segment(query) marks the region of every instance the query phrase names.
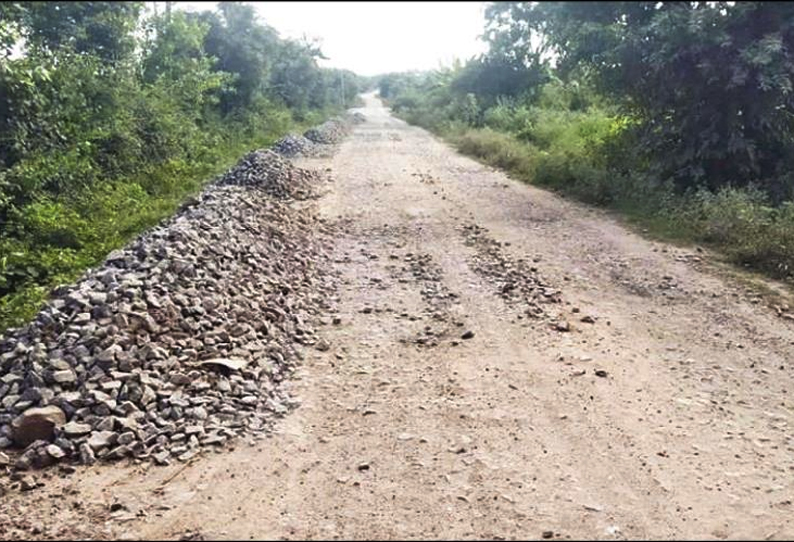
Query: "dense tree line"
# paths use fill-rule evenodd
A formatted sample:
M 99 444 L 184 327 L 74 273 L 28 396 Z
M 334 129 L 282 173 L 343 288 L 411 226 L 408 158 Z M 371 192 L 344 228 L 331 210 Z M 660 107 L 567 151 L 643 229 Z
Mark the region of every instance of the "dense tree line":
M 534 182 L 549 185 L 592 202 L 611 205 L 654 223 L 667 233 L 718 244 L 738 260 L 789 277 L 794 266 L 794 58 L 794 2 L 497 2 L 487 5 L 484 38 L 490 46 L 487 53 L 466 63 L 432 73 L 390 74 L 380 77 L 380 90 L 398 113 L 413 121 L 445 133 L 464 150 L 519 173 Z
M 318 67 L 321 52 L 315 44 L 281 38 L 275 30 L 257 18 L 254 8 L 239 2 L 219 2 L 217 10 L 188 13 L 173 9 L 170 2 L 158 14 L 141 2 L 0 2 L 0 329 L 29 315 L 52 284 L 67 280 L 136 233 L 170 213 L 185 195 L 196 190 L 209 175 L 249 148 L 263 144 L 291 129 L 317 122 L 325 115 L 351 105 L 361 81 L 354 73 Z M 341 84 L 346 86 L 346 104 L 341 103 Z

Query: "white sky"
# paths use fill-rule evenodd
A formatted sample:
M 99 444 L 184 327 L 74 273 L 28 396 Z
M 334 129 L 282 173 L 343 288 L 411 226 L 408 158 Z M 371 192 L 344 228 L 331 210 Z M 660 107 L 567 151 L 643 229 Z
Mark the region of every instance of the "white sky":
M 256 9 L 263 21 L 276 29 L 283 37 L 298 38 L 304 36 L 319 39 L 323 53 L 330 59 L 320 65 L 348 69 L 365 76 L 396 71 L 436 69 L 441 65 L 450 65 L 455 58 L 463 60 L 486 50 L 486 46 L 478 37 L 484 30 L 483 2 L 250 2 Z M 190 10 L 215 9 L 215 2 L 176 2 L 175 7 Z

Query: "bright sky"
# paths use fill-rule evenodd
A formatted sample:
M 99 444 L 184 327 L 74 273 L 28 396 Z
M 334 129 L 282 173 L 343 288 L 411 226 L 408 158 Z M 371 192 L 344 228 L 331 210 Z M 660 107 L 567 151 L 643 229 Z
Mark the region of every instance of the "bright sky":
M 298 38 L 304 36 L 319 39 L 323 53 L 330 59 L 320 65 L 348 69 L 365 76 L 396 71 L 436 69 L 441 65 L 450 65 L 455 58 L 463 60 L 486 50 L 486 46 L 478 37 L 483 31 L 484 19 L 483 14 L 484 2 L 251 2 L 265 22 L 276 29 L 283 37 Z M 214 9 L 216 2 L 177 2 L 174 6 L 189 10 Z

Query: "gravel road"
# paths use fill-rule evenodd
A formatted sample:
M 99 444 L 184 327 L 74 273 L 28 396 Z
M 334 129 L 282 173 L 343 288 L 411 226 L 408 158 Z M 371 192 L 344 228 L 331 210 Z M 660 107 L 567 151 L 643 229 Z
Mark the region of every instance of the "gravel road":
M 333 180 L 323 198 L 305 203 L 339 229 L 331 265 L 339 283 L 335 309 L 318 332 L 331 348 L 309 349 L 290 388 L 302 404 L 279 422 L 274 436 L 177 466 L 96 465 L 70 475 L 48 474 L 43 487 L 3 497 L 7 536 L 160 538 L 179 539 L 387 538 L 714 539 L 789 539 L 794 537 L 794 446 L 791 427 L 794 366 L 794 323 L 781 318 L 741 277 L 731 276 L 708 253 L 646 240 L 603 213 L 522 184 L 460 155 L 425 131 L 393 118 L 374 96 L 366 96 L 366 123 L 360 124 L 333 157 L 298 159 L 303 168 L 329 170 Z

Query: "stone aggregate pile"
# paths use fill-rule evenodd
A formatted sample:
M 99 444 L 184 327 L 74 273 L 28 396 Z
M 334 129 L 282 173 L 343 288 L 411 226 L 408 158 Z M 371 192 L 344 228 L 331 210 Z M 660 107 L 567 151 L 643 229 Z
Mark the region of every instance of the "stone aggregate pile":
M 346 115 L 346 117 L 334 117 L 320 125 L 308 130 L 303 134 L 305 138 L 315 143 L 328 145 L 337 143 L 350 132 L 352 122 L 353 123 L 359 122 L 353 119 L 351 115 Z
M 335 281 L 323 271 L 322 263 L 330 249 L 331 229 L 308 210 L 290 206 L 290 200 L 310 198 L 318 174 L 296 167 L 271 149 L 252 152 L 184 206 L 172 218 L 138 237 L 123 249 L 112 252 L 100 266 L 87 272 L 77 283 L 56 289 L 42 311 L 25 327 L 8 330 L 0 340 L 0 448 L 18 449 L 21 453 L 0 453 L 10 465 L 21 471 L 66 460 L 89 464 L 99 459 L 133 458 L 167 464 L 174 460 L 187 461 L 206 448 L 218 448 L 234 437 L 260 435 L 276 417 L 294 404 L 281 384 L 300 359 L 300 346 L 318 342 L 312 326 L 328 308 Z
M 313 187 L 319 180 L 317 173 L 301 168 L 292 166 L 284 157 L 270 149 L 261 149 L 250 152 L 240 160 L 237 164 L 216 180 L 216 185 L 255 186 L 269 195 L 277 198 L 302 200 L 310 198 L 313 194 Z
M 285 157 L 308 156 L 314 156 L 318 154 L 317 144 L 303 136 L 293 134 L 289 134 L 272 145 L 271 149 L 275 152 Z
M 333 147 L 341 141 L 351 130 L 352 126 L 366 121 L 366 117 L 360 112 L 347 113 L 343 116 L 333 118 L 321 125 L 308 130 L 303 135 L 289 134 L 282 138 L 271 146 L 271 150 L 287 158 L 302 157 L 318 157 L 329 156 L 333 151 Z

